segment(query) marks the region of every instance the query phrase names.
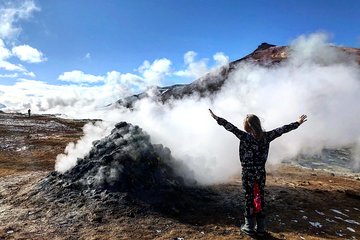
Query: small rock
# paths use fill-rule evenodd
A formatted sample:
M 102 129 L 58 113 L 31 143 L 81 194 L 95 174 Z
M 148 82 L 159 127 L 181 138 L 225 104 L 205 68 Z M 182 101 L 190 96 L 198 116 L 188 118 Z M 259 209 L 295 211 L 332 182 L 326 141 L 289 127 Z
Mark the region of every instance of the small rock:
M 93 217 L 92 221 L 95 222 L 101 223 L 103 219 L 104 218 L 100 215 L 97 215 Z
M 311 185 L 309 181 L 303 181 L 303 182 L 299 184 L 302 186 L 307 186 Z
M 135 217 L 135 214 L 133 212 L 129 212 L 128 214 L 127 212 L 127 216 L 133 218 Z
M 281 233 L 279 235 L 282 239 L 286 239 L 285 235 Z

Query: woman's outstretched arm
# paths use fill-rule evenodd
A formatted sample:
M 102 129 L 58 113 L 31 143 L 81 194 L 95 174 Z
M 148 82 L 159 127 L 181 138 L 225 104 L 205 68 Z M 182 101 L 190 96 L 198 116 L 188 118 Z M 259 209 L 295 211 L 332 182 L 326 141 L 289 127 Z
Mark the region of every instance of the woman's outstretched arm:
M 216 120 L 219 125 L 223 126 L 226 130 L 231 132 L 235 135 L 241 140 L 246 136 L 246 133 L 243 131 L 239 129 L 235 126 L 226 120 L 222 118 L 215 115 L 211 109 L 209 109 L 211 116 Z
M 267 132 L 267 138 L 268 142 L 269 142 L 279 137 L 283 134 L 293 130 L 297 128 L 302 124 L 307 121 L 307 116 L 305 115 L 301 115 L 298 120 L 294 122 L 283 126 L 275 129 L 271 131 Z

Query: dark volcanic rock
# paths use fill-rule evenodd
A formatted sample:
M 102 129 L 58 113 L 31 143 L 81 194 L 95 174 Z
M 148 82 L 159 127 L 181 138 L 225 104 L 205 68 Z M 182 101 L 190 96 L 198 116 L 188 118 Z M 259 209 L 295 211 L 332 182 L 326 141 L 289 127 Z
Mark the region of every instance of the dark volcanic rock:
M 94 146 L 84 158 L 79 160 L 76 166 L 61 176 L 71 182 L 92 188 L 108 189 L 114 191 L 130 191 L 137 189 L 181 185 L 182 181 L 181 178 L 176 178 L 175 175 L 169 165 L 172 160 L 171 152 L 168 148 L 164 148 L 160 145 L 153 145 L 150 141 L 150 136 L 143 132 L 141 128 L 132 125 L 125 122 L 117 123 L 109 136 L 101 140 L 94 142 Z
M 178 162 L 172 157 L 169 149 L 159 144 L 155 145 L 150 142 L 150 136 L 144 132 L 140 127 L 129 124 L 125 122 L 120 122 L 115 126 L 110 135 L 93 143 L 93 147 L 87 155 L 82 159 L 78 159 L 77 165 L 73 168 L 62 174 L 53 172 L 40 182 L 37 189 L 34 194 L 46 195 L 45 198 L 50 199 L 59 203 L 73 201 L 78 202 L 82 195 L 88 196 L 94 200 L 102 202 L 108 202 L 117 201 L 121 198 L 128 196 L 153 204 L 159 204 L 163 202 L 167 202 L 171 203 L 171 199 L 175 198 L 182 192 L 185 185 L 184 179 L 175 174 L 173 168 L 178 170 L 185 167 Z

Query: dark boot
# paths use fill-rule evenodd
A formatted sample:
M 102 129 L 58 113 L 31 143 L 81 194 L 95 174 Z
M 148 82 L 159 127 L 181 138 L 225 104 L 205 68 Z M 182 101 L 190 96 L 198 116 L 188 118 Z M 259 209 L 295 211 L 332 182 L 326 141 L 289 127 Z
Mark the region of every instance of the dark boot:
M 264 236 L 266 232 L 265 229 L 265 217 L 261 216 L 256 216 L 256 221 L 257 225 L 256 228 L 256 232 L 258 236 Z
M 254 228 L 255 226 L 255 219 L 252 215 L 251 217 L 245 217 L 245 223 L 242 225 L 240 230 L 246 234 L 251 236 L 255 234 Z

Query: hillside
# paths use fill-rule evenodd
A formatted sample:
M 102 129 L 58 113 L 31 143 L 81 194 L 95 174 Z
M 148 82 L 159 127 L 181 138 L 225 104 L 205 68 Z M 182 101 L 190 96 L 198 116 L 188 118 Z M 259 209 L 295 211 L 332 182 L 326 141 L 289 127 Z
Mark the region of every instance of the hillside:
M 144 92 L 121 99 L 118 100 L 116 104 L 130 108 L 131 108 L 136 101 L 150 96 L 153 100 L 165 103 L 172 99 L 181 99 L 187 96 L 196 95 L 202 97 L 211 95 L 219 91 L 232 73 L 243 63 L 247 63 L 258 64 L 267 67 L 272 67 L 288 59 L 289 55 L 292 50 L 289 46 L 278 46 L 266 43 L 262 43 L 251 53 L 240 59 L 230 62 L 228 66 L 223 66 L 215 71 L 211 72 L 189 84 L 178 84 L 170 86 L 160 87 L 153 87 Z M 360 65 L 360 48 L 339 47 L 335 47 L 345 53 L 354 57 Z

